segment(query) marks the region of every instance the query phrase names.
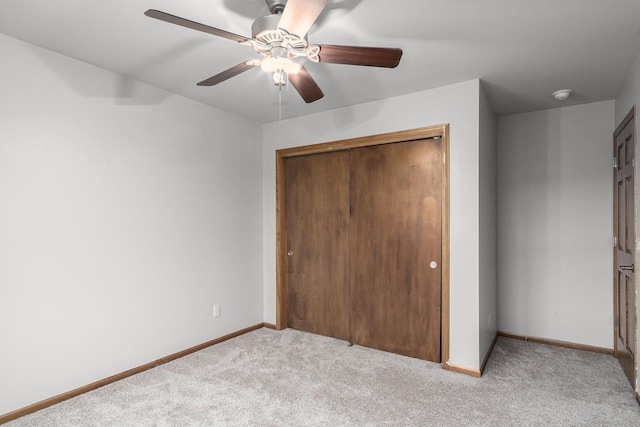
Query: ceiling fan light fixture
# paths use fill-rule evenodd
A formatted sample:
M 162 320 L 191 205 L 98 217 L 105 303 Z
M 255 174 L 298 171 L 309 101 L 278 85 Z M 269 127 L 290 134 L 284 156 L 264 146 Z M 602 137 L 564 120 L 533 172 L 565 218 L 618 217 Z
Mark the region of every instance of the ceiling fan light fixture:
M 298 74 L 302 68 L 302 64 L 291 61 L 290 62 L 284 70 L 287 74 Z
M 263 60 L 262 59 L 261 65 L 261 69 L 266 72 L 272 72 L 276 71 L 281 68 L 279 59 L 276 57 L 270 57 Z
M 281 70 L 288 74 L 297 74 L 300 70 L 301 64 L 294 62 L 289 58 L 287 49 L 283 47 L 275 47 L 271 49 L 268 57 L 261 61 L 261 67 L 264 72 L 276 72 Z
M 273 73 L 273 79 L 275 86 L 281 87 L 286 86 L 287 80 L 287 75 L 284 70 L 280 69 L 282 70 L 278 70 Z
M 295 62 L 288 58 L 269 57 L 263 60 L 260 65 L 262 70 L 266 72 L 275 72 L 281 70 L 288 74 L 297 74 L 301 68 L 301 64 Z

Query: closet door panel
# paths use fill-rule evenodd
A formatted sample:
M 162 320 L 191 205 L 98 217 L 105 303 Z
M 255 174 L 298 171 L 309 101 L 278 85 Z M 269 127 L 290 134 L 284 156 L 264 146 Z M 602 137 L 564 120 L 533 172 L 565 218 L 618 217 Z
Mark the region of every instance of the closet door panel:
M 352 343 L 436 362 L 440 362 L 441 276 L 441 240 L 442 160 L 439 140 L 422 140 L 354 149 L 351 153 L 350 285 L 351 308 L 350 317 Z
M 285 162 L 285 181 L 286 201 L 285 205 L 287 258 L 287 327 L 341 339 L 348 339 L 348 261 L 349 197 L 349 151 L 339 151 L 330 153 L 288 158 Z

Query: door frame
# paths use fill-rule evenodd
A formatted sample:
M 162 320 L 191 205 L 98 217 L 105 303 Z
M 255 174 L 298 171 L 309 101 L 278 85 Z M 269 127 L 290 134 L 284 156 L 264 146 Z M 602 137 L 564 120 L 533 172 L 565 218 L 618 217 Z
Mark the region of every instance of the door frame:
M 618 303 L 618 270 L 617 243 L 613 247 L 613 306 L 614 318 L 613 327 L 614 349 L 614 355 L 617 355 L 618 349 L 619 310 Z M 637 145 L 638 139 L 637 135 L 636 114 L 636 106 L 634 105 L 629 112 L 617 127 L 613 134 L 613 139 L 612 143 L 613 151 L 613 157 L 617 159 L 617 138 L 629 122 L 633 121 L 634 149 L 634 162 L 636 161 L 638 149 Z M 634 378 L 632 386 L 634 393 L 638 396 L 636 389 L 638 378 L 638 322 L 637 318 L 638 312 L 638 275 L 637 270 L 633 272 L 636 298 L 635 299 L 635 312 L 633 329 L 635 334 L 634 339 L 635 344 L 634 355 Z M 618 230 L 618 208 L 617 167 L 614 166 L 613 171 L 613 236 L 617 236 Z M 636 240 L 633 245 L 633 256 L 634 264 L 637 264 L 637 217 L 636 202 L 637 196 L 634 195 L 634 216 L 633 220 L 634 228 L 634 236 Z M 633 174 L 634 188 L 637 184 L 637 166 L 633 165 Z
M 369 136 L 278 150 L 276 152 L 276 329 L 281 330 L 287 328 L 286 285 L 286 253 L 285 182 L 285 162 L 286 158 L 386 144 L 398 143 L 426 139 L 440 139 L 443 165 L 442 174 L 442 228 L 441 251 L 442 255 L 441 284 L 441 362 L 444 367 L 449 358 L 450 328 L 450 222 L 449 201 L 450 197 L 449 124 L 432 126 Z

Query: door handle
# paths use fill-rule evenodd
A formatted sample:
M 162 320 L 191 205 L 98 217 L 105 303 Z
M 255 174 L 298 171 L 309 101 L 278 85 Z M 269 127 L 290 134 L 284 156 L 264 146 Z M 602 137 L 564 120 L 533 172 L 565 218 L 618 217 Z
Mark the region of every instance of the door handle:
M 634 272 L 634 264 L 630 264 L 632 265 L 621 265 L 620 268 L 621 270 L 630 271 Z

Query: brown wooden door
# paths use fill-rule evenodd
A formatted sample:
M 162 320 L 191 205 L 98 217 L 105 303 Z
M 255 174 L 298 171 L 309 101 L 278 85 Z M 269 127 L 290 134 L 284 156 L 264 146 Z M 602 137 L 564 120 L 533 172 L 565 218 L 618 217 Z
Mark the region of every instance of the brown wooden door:
M 441 320 L 441 236 L 442 160 L 440 140 L 422 140 L 354 149 L 351 154 L 350 279 L 352 343 L 436 362 L 440 362 Z
M 616 251 L 616 277 L 614 289 L 615 335 L 615 354 L 632 385 L 635 383 L 636 321 L 635 262 L 635 211 L 634 184 L 635 153 L 634 120 L 632 119 L 616 131 L 614 139 L 615 143 L 615 156 L 617 160 L 617 166 L 615 172 L 614 208 L 617 225 L 615 232 L 617 240 Z
M 349 151 L 340 151 L 331 153 L 287 158 L 285 162 L 285 208 L 287 261 L 286 265 L 287 297 L 287 327 L 341 339 L 348 339 L 348 271 L 349 183 Z

